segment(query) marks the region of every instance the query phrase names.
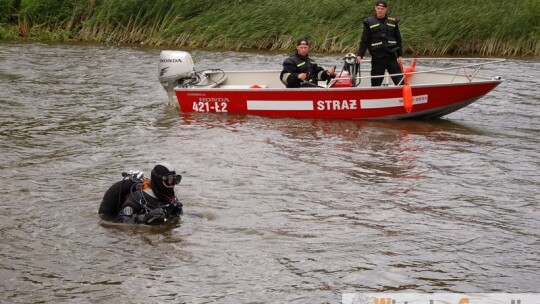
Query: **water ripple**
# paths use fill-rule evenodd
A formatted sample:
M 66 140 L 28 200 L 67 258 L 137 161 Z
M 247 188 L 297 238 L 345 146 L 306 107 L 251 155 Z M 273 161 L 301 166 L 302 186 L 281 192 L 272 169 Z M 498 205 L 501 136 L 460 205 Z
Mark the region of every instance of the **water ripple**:
M 82 302 L 177 303 L 290 302 L 301 303 L 338 302 L 342 292 L 397 291 L 434 292 L 537 292 L 540 232 L 538 203 L 540 199 L 538 99 L 540 62 L 532 60 L 510 60 L 482 71 L 489 75 L 503 75 L 506 81 L 488 96 L 443 120 L 415 122 L 392 122 L 271 119 L 256 117 L 183 114 L 166 104 L 167 98 L 156 78 L 158 48 L 4 43 L 0 44 L 0 134 L 2 159 L 0 165 L 7 196 L 0 205 L 0 274 L 4 298 L 10 302 Z M 135 169 L 147 171 L 160 160 L 173 163 L 184 177 L 178 191 L 186 212 L 182 219 L 165 227 L 128 227 L 101 222 L 95 213 L 104 192 L 126 170 Z M 199 68 L 279 68 L 285 54 L 195 51 L 191 52 Z M 320 56 L 320 63 L 333 63 L 336 56 Z

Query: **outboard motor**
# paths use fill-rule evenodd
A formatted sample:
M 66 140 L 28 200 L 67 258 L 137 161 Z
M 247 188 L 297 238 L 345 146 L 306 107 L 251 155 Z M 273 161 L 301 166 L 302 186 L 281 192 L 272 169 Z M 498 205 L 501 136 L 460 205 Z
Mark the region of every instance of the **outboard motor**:
M 195 81 L 197 78 L 195 74 L 194 65 L 191 55 L 189 53 L 181 51 L 162 51 L 160 54 L 160 59 L 158 69 L 159 80 L 169 96 L 169 104 L 177 104 L 175 96 L 174 87 L 181 85 L 186 85 Z
M 348 53 L 343 59 L 344 61 L 344 70 L 348 71 L 348 72 L 351 77 L 351 86 L 354 87 L 358 86 L 360 83 L 360 79 L 357 78 L 360 77 L 360 64 L 356 62 L 356 55 L 352 53 Z
M 342 70 L 338 76 L 334 80 L 332 87 L 337 88 L 351 87 L 355 87 L 359 85 L 359 81 L 358 77 L 360 73 L 360 68 L 359 63 L 356 62 L 356 55 L 352 53 L 347 53 L 343 58 L 344 62 L 344 66 Z

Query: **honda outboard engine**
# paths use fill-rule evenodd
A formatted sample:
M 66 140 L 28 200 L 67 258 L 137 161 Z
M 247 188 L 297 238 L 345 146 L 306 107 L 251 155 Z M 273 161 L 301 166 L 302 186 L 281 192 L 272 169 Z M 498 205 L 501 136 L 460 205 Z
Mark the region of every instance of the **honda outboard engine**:
M 170 104 L 176 103 L 174 87 L 195 81 L 196 81 L 196 77 L 194 68 L 194 64 L 191 56 L 189 53 L 181 51 L 161 51 L 158 69 L 159 80 L 166 91 L 168 95 Z

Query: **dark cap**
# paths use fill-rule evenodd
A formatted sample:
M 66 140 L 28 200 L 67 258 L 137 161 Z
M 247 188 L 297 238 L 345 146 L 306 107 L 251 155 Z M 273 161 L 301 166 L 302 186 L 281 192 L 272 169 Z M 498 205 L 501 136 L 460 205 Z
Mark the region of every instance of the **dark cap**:
M 300 39 L 299 39 L 296 44 L 297 46 L 302 45 L 307 45 L 309 46 L 310 44 L 308 40 L 304 38 Z
M 382 0 L 379 0 L 375 2 L 375 6 L 379 6 L 388 7 L 388 5 L 386 1 Z

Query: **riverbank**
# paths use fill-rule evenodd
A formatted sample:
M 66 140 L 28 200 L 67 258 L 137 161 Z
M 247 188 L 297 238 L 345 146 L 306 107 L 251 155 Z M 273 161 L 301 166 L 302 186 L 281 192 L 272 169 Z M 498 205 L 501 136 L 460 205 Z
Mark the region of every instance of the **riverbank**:
M 16 39 L 59 42 L 72 41 L 107 43 L 136 43 L 148 45 L 239 50 L 245 49 L 279 51 L 292 50 L 293 41 L 300 37 L 306 36 L 312 39 L 312 50 L 317 52 L 340 53 L 356 52 L 363 19 L 373 13 L 373 1 L 321 0 L 309 5 L 299 0 L 269 2 L 260 0 L 231 0 L 198 2 L 185 0 L 157 0 L 153 1 L 115 0 L 48 1 L 44 0 L 0 0 L 0 39 Z M 420 0 L 413 4 L 405 0 L 391 0 L 389 13 L 397 16 L 401 21 L 400 26 L 404 40 L 404 50 L 406 54 L 416 56 L 472 55 L 491 56 L 540 56 L 540 2 L 534 0 L 477 2 L 473 5 L 467 0 L 458 0 L 450 2 Z

